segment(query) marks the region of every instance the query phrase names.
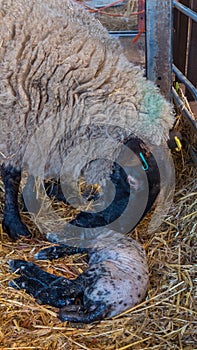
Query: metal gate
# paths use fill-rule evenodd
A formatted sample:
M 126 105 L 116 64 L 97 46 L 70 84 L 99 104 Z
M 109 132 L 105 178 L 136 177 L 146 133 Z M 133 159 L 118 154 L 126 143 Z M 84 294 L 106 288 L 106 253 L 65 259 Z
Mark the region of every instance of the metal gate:
M 135 8 L 138 12 L 138 31 L 134 30 L 109 30 L 109 33 L 114 36 L 125 37 L 130 37 L 134 38 L 145 33 L 146 51 L 145 49 L 146 59 L 146 72 L 147 78 L 155 82 L 167 99 L 171 101 L 173 99 L 175 103 L 183 115 L 189 122 L 197 134 L 197 121 L 194 116 L 181 99 L 177 91 L 173 85 L 174 78 L 186 86 L 185 94 L 189 101 L 195 101 L 197 106 L 197 11 L 197 0 L 132 0 L 135 4 Z M 85 3 L 97 8 L 103 6 L 101 10 L 115 6 L 128 2 L 123 0 L 90 0 Z
M 177 1 L 167 0 L 160 1 L 156 0 L 146 0 L 146 48 L 147 58 L 146 62 L 147 68 L 147 75 L 148 79 L 153 80 L 160 88 L 163 93 L 169 100 L 173 99 L 175 103 L 189 122 L 193 128 L 197 133 L 197 122 L 192 114 L 184 104 L 172 83 L 172 72 L 177 77 L 179 81 L 185 85 L 186 89 L 186 96 L 191 100 L 197 101 L 197 18 L 197 13 L 193 10 L 197 10 L 197 1 L 185 0 L 181 0 L 189 5 L 193 8 L 191 9 Z

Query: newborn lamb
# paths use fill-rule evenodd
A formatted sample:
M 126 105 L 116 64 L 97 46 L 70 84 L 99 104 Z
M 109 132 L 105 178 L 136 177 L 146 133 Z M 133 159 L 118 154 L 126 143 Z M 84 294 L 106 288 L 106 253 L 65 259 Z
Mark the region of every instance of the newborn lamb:
M 32 295 L 42 303 L 60 308 L 59 317 L 61 321 L 81 322 L 88 323 L 117 315 L 139 303 L 144 297 L 146 293 L 148 285 L 148 270 L 145 253 L 144 249 L 133 239 L 121 234 L 109 230 L 107 233 L 102 233 L 95 239 L 91 243 L 88 248 L 78 247 L 74 247 L 66 245 L 53 246 L 42 250 L 35 255 L 35 259 L 56 259 L 63 256 L 78 253 L 86 253 L 89 260 L 89 267 L 79 277 L 74 280 L 67 279 L 63 277 L 59 277 L 45 272 L 33 263 L 20 260 L 12 260 L 9 265 L 13 271 L 21 276 L 10 282 L 11 286 L 17 289 L 21 288 L 26 290 L 26 292 Z M 50 240 L 55 240 L 56 238 L 50 235 Z

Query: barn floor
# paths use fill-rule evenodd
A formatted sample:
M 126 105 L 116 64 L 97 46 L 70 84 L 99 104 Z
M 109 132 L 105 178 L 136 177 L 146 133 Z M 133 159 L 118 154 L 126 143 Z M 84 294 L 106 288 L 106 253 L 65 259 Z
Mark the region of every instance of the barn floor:
M 1 229 L 0 265 L 0 350 L 23 349 L 61 350 L 65 349 L 74 350 L 84 349 L 88 350 L 111 349 L 121 350 L 128 349 L 158 349 L 191 350 L 196 348 L 197 340 L 196 328 L 197 312 L 194 302 L 196 297 L 195 262 L 197 247 L 196 237 L 197 227 L 197 169 L 194 165 L 186 147 L 184 147 L 183 152 L 174 154 L 174 160 L 176 172 L 176 189 L 174 199 L 174 203 L 160 228 L 154 233 L 147 235 L 147 218 L 135 230 L 132 236 L 143 244 L 147 252 L 150 275 L 150 284 L 147 296 L 144 302 L 122 315 L 111 320 L 107 320 L 89 325 L 62 323 L 58 320 L 55 308 L 37 304 L 35 300 L 23 291 L 16 291 L 8 286 L 8 281 L 13 278 L 8 265 L 8 261 L 14 258 L 25 259 L 32 261 L 35 252 L 49 244 L 40 234 L 27 214 L 22 214 L 24 220 L 33 234 L 32 240 L 22 239 L 14 244 Z M 77 255 L 73 257 L 64 258 L 52 262 L 44 261 L 39 263 L 46 271 L 71 278 L 76 277 L 86 266 L 84 257 Z M 0 195 L 1 199 L 0 214 L 1 220 L 3 207 L 3 187 L 0 181 Z M 63 210 L 66 216 L 70 216 L 69 210 L 59 205 L 58 210 Z M 188 127 L 184 134 L 189 134 Z

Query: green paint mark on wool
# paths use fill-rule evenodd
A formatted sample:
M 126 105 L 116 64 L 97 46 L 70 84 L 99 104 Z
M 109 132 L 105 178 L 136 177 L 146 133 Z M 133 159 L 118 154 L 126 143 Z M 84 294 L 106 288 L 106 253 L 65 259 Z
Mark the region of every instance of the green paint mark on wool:
M 153 83 L 149 81 L 148 88 L 146 84 L 142 85 L 141 83 L 141 90 L 142 96 L 140 110 L 147 115 L 147 121 L 149 121 L 150 125 L 158 125 L 162 122 L 163 118 L 163 117 L 166 113 L 167 109 L 168 110 L 170 115 L 170 108 L 169 104 L 165 99 L 160 93 L 158 87 L 157 89 Z

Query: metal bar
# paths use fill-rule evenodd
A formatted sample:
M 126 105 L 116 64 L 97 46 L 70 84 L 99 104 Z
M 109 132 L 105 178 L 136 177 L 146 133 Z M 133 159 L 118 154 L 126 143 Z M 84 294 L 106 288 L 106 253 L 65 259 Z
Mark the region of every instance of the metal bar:
M 130 31 L 109 31 L 109 34 L 116 37 L 135 37 L 138 33 L 138 31 L 137 30 L 134 30 Z M 144 35 L 143 33 L 142 35 Z
M 160 89 L 164 96 L 169 100 L 171 100 L 172 74 L 172 0 L 167 0 L 163 1 L 157 0 L 146 0 L 146 60 L 147 64 L 146 68 L 147 74 L 147 78 L 155 82 Z
M 185 77 L 177 67 L 173 64 L 173 71 L 175 74 L 180 80 L 188 89 L 194 98 L 196 101 L 197 99 L 197 90 L 193 84 Z
M 177 2 L 178 1 L 173 1 L 173 6 L 178 9 L 178 10 L 184 14 L 189 17 L 196 22 L 197 22 L 197 13 L 193 11 L 187 7 L 183 5 L 182 4 Z
M 138 0 L 138 13 L 139 11 L 138 18 L 138 29 L 139 35 L 140 35 L 145 32 L 145 19 L 146 21 L 145 16 L 145 0 Z
M 195 131 L 196 133 L 197 131 L 197 122 L 192 115 L 185 106 L 183 102 L 179 96 L 174 88 L 172 88 L 172 92 L 174 101 L 177 107 L 188 121 L 192 127 Z
M 85 4 L 91 8 L 93 9 L 97 8 L 96 9 L 102 8 L 106 6 L 113 5 L 110 7 L 118 7 L 123 5 L 127 2 L 126 0 L 121 2 L 115 3 L 114 4 L 113 0 L 92 0 L 90 1 L 85 1 Z

